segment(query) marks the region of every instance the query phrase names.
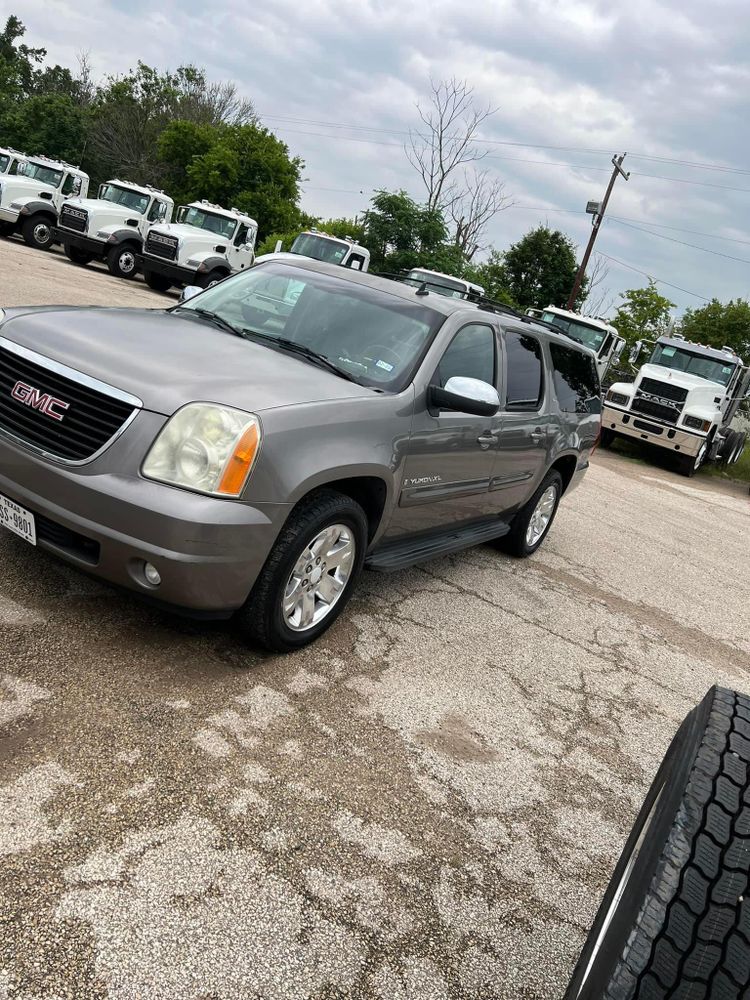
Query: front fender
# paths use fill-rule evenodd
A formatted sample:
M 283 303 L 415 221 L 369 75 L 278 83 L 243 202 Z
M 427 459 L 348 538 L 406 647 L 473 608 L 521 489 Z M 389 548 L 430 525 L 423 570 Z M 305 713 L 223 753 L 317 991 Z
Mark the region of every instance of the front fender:
M 202 260 L 200 254 L 191 255 L 190 260 L 195 261 L 200 260 L 196 270 L 202 274 L 206 274 L 218 269 L 223 271 L 227 274 L 231 273 L 231 268 L 226 258 L 216 254 L 205 256 Z
M 57 212 L 53 203 L 49 201 L 41 199 L 14 199 L 13 205 L 22 202 L 19 212 L 19 216 L 29 217 L 34 215 L 41 214 L 48 216 L 53 222 L 57 222 Z
M 143 240 L 138 230 L 130 227 L 113 230 L 108 236 L 106 242 L 108 246 L 116 246 L 130 242 L 136 245 L 140 251 L 143 246 Z M 107 232 L 106 227 L 98 232 Z

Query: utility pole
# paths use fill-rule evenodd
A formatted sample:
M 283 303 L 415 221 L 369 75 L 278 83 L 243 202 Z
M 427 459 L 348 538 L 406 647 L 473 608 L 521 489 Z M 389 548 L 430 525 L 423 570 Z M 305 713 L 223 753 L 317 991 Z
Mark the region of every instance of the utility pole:
M 613 171 L 603 200 L 593 215 L 592 230 L 590 238 L 580 265 L 576 274 L 574 284 L 567 303 L 567 309 L 572 311 L 582 283 L 593 247 L 606 211 L 607 205 L 616 179 L 619 173 L 627 182 L 631 173 L 623 171 L 622 166 L 626 152 L 612 157 Z

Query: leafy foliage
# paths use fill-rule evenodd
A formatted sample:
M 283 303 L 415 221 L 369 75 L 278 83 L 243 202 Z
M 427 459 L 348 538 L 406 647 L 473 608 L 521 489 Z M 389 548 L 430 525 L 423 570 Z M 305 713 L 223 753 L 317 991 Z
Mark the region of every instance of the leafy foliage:
M 372 208 L 365 212 L 363 220 L 363 241 L 372 254 L 371 268 L 376 271 L 397 272 L 419 265 L 430 267 L 447 251 L 446 243 L 448 234 L 442 212 L 438 209 L 419 205 L 404 191 L 389 192 L 379 189 L 371 200 Z
M 750 361 L 750 303 L 743 299 L 732 300 L 724 304 L 715 299 L 699 309 L 687 309 L 680 324 L 680 332 L 689 340 L 718 348 L 729 346 L 746 361 Z
M 674 308 L 674 303 L 660 294 L 654 282 L 650 281 L 646 288 L 630 289 L 620 294 L 624 304 L 619 306 L 613 320 L 613 324 L 630 347 L 639 339 L 654 339 L 667 333 L 670 325 L 670 309 Z
M 512 245 L 502 256 L 502 269 L 505 277 L 504 284 L 517 306 L 523 309 L 534 307 L 544 308 L 549 305 L 565 306 L 574 282 L 577 267 L 575 243 L 559 230 L 552 230 L 545 226 L 538 226 Z M 578 306 L 585 293 L 585 281 L 576 304 Z

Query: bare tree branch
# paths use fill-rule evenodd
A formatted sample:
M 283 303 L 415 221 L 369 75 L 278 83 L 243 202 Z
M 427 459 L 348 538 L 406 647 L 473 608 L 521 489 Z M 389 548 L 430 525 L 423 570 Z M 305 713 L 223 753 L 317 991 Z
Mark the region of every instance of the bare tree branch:
M 482 242 L 488 224 L 498 213 L 512 207 L 513 201 L 505 192 L 505 184 L 497 178 L 493 178 L 488 170 L 464 169 L 464 182 L 462 192 L 451 202 L 448 211 L 455 227 L 454 244 L 461 250 L 468 260 L 471 260 L 478 250 L 486 249 Z
M 615 303 L 615 297 L 607 287 L 601 287 L 608 277 L 609 273 L 609 268 L 604 259 L 596 255 L 593 265 L 589 267 L 585 294 L 581 301 L 581 309 L 585 308 L 587 314 L 593 316 L 604 316 L 611 311 Z

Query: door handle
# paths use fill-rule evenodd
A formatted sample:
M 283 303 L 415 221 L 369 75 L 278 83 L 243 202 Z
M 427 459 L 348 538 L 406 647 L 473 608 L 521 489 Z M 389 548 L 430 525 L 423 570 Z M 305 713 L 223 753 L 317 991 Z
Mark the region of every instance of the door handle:
M 546 439 L 547 436 L 545 432 L 538 428 L 530 434 L 531 439 L 535 442 L 539 442 Z
M 492 445 L 497 443 L 498 439 L 497 435 L 488 433 L 480 435 L 477 439 L 477 441 L 483 450 L 487 449 Z

